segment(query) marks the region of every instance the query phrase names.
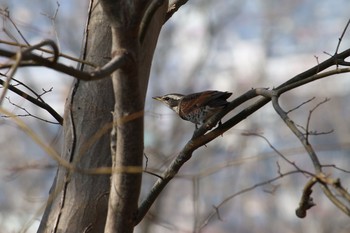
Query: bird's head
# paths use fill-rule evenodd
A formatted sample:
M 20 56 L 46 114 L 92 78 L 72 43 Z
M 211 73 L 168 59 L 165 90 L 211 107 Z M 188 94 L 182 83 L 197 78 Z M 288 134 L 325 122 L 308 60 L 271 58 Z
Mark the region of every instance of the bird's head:
M 169 108 L 173 110 L 177 113 L 179 113 L 179 104 L 184 95 L 175 93 L 171 93 L 173 94 L 168 94 L 161 96 L 156 96 L 152 98 L 156 100 L 157 100 L 163 103 L 169 107 Z

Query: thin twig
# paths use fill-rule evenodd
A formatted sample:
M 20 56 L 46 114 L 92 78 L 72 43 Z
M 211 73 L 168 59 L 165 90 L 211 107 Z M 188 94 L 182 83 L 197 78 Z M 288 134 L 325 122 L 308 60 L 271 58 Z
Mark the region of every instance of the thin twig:
M 296 170 L 298 171 L 292 171 L 281 174 L 273 178 L 262 182 L 241 190 L 227 197 L 217 205 L 215 207 L 214 205 L 214 210 L 204 219 L 200 227 L 200 229 L 202 229 L 206 226 L 207 226 L 209 222 L 213 217 L 219 213 L 218 211 L 221 207 L 234 198 L 240 195 L 253 190 L 257 188 L 258 187 L 273 183 L 275 181 L 285 177 L 286 176 L 300 173 L 300 171 Z
M 262 138 L 274 152 L 278 154 L 281 158 L 294 167 L 294 168 L 302 173 L 303 173 L 302 169 L 299 168 L 296 164 L 296 163 L 290 160 L 284 155 L 274 147 L 268 139 L 262 135 L 255 133 L 247 133 L 242 135 L 251 136 L 256 136 Z M 306 174 L 310 175 L 312 174 L 308 173 Z
M 26 109 L 25 108 L 18 105 L 14 103 L 9 99 L 11 98 L 6 97 L 6 98 L 9 102 L 12 105 L 21 110 L 25 112 L 27 114 L 18 114 L 14 117 L 32 117 L 41 121 L 53 124 L 60 124 L 59 122 L 55 122 L 48 120 L 42 118 L 32 114 Z M 5 115 L 0 117 L 7 118 L 12 118 L 12 116 L 9 116 Z
M 322 164 L 322 167 L 331 167 L 337 170 L 341 171 L 345 173 L 350 173 L 350 170 L 348 170 L 341 168 L 334 164 Z
M 275 97 L 272 97 L 272 103 L 275 110 L 279 115 L 281 118 L 285 123 L 297 137 L 300 141 L 308 153 L 310 157 L 314 167 L 317 174 L 322 173 L 322 169 L 318 158 L 315 152 L 312 147 L 308 142 L 306 137 L 299 131 L 295 124 L 288 116 L 284 110 L 279 105 L 277 96 L 273 96 Z
M 26 44 L 28 46 L 30 46 L 29 42 L 26 40 L 24 36 L 19 29 L 15 23 L 10 16 L 10 11 L 9 13 L 8 9 L 2 10 L 4 9 L 0 9 L 0 14 L 2 15 L 9 20 L 16 30 L 22 39 Z
M 43 13 L 41 14 L 49 18 L 51 22 L 53 28 L 57 43 L 58 47 L 59 48 L 60 48 L 60 44 L 58 34 L 56 28 L 55 22 L 59 11 L 60 5 L 60 4 L 57 0 L 56 5 L 57 3 L 57 7 L 53 16 L 51 16 L 45 13 Z
M 342 40 L 345 34 L 350 23 L 350 19 L 349 19 L 340 37 L 338 40 L 338 43 L 336 48 L 335 55 L 338 54 L 338 51 Z
M 63 119 L 61 115 L 57 113 L 54 109 L 40 98 L 40 96 L 36 98 L 35 98 L 19 89 L 14 86 L 10 84 L 9 83 L 8 89 L 25 99 L 39 107 L 45 110 L 56 119 L 59 124 L 62 125 L 63 123 Z M 0 84 L 3 85 L 4 85 L 5 82 L 4 81 L 0 79 Z M 37 95 L 35 92 L 33 93 L 36 95 Z
M 316 97 L 314 97 L 310 98 L 310 99 L 303 102 L 297 106 L 285 112 L 288 114 L 296 110 L 297 109 L 298 109 L 302 106 L 314 100 Z
M 311 119 L 311 117 L 314 111 L 321 105 L 329 101 L 329 99 L 327 98 L 323 101 L 322 101 L 316 105 L 313 109 L 310 110 L 308 116 L 306 125 L 305 134 L 305 138 L 308 144 L 309 142 L 309 130 Z

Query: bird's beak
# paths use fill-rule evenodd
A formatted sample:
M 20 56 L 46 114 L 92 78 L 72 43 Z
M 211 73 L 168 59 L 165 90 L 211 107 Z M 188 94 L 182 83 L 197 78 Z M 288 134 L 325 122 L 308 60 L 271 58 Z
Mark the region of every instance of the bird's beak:
M 161 98 L 161 96 L 154 96 L 156 97 L 151 97 L 154 99 L 159 101 L 163 100 Z

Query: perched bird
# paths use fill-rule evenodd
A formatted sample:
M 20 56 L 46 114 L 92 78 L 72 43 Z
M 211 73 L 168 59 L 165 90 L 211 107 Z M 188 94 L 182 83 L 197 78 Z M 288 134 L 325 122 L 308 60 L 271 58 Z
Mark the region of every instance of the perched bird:
M 207 91 L 185 95 L 174 93 L 161 96 L 157 96 L 152 98 L 160 101 L 166 105 L 171 109 L 177 113 L 182 119 L 189 121 L 195 124 L 197 128 L 209 119 L 210 117 L 223 108 L 228 104 L 227 99 L 233 94 L 229 92 L 211 91 Z

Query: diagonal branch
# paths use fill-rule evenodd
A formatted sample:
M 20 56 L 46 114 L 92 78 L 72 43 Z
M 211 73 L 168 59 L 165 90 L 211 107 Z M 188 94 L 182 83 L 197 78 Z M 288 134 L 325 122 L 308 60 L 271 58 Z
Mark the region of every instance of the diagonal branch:
M 281 108 L 278 102 L 278 97 L 276 96 L 272 96 L 272 103 L 275 110 L 280 116 L 285 123 L 298 138 L 303 145 L 305 149 L 308 153 L 310 157 L 314 167 L 317 174 L 322 173 L 322 170 L 320 162 L 314 150 L 311 145 L 308 141 L 305 135 L 301 132 L 300 131 L 294 123 L 288 116 L 286 112 Z
M 15 93 L 23 98 L 45 110 L 56 119 L 59 124 L 61 125 L 63 124 L 63 120 L 62 116 L 55 111 L 50 105 L 30 95 L 10 84 L 9 83 L 8 88 L 9 90 Z M 6 83 L 4 81 L 0 79 L 0 84 L 3 85 Z
M 350 56 L 350 48 L 339 54 L 336 54 L 332 57 L 304 72 L 297 75 L 279 86 L 272 91 L 269 91 L 265 88 L 252 89 L 234 100 L 230 102 L 230 104 L 220 112 L 215 115 L 207 122 L 194 132 L 193 136 L 173 161 L 168 168 L 162 175 L 162 178 L 158 179 L 147 196 L 142 202 L 138 210 L 136 220 L 137 224 L 142 219 L 161 192 L 166 186 L 171 179 L 175 177 L 179 170 L 185 162 L 189 160 L 196 149 L 208 143 L 224 133 L 265 105 L 273 98 L 272 92 L 275 96 L 281 94 L 286 91 L 317 79 L 329 76 L 331 74 L 335 74 L 343 72 L 349 72 L 349 69 L 337 69 L 331 73 L 323 73 L 315 76 L 320 72 L 334 65 L 339 64 L 339 61 L 343 61 Z M 222 117 L 235 108 L 248 100 L 263 94 L 270 93 L 270 96 L 266 96 L 261 98 L 254 103 L 244 109 L 216 128 L 208 132 Z M 317 171 L 321 172 L 321 166 L 315 154 L 313 154 L 313 161 Z M 311 145 L 310 148 L 310 152 L 313 152 Z
M 243 189 L 227 197 L 217 205 L 215 207 L 214 205 L 214 210 L 203 220 L 201 226 L 200 224 L 200 229 L 203 229 L 209 222 L 214 216 L 218 215 L 218 212 L 219 208 L 223 206 L 228 202 L 234 198 L 242 194 L 246 193 L 255 189 L 258 187 L 273 183 L 274 182 L 287 176 L 300 173 L 300 170 L 293 170 L 288 172 L 287 172 L 279 174 L 279 175 L 270 179 Z

